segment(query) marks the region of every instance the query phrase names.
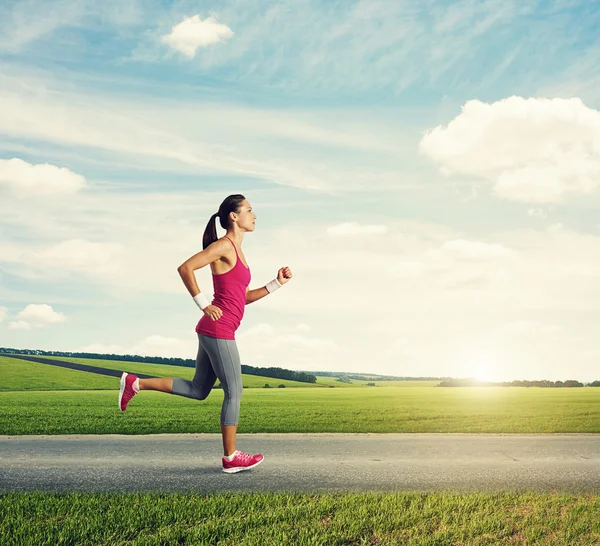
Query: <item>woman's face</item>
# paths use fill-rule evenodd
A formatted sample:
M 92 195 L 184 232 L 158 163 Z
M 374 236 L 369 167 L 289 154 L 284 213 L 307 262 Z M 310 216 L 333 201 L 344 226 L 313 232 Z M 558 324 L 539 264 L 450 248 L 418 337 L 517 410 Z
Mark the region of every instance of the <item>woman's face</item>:
M 243 228 L 247 231 L 254 231 L 255 227 L 256 216 L 254 213 L 251 205 L 248 201 L 244 200 L 241 205 L 239 212 L 237 214 L 237 221 L 238 227 Z

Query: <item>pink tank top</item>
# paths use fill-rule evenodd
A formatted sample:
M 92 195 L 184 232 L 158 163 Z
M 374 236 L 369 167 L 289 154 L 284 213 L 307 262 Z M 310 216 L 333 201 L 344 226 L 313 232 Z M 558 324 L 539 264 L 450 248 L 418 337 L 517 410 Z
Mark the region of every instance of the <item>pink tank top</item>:
M 222 311 L 222 316 L 216 321 L 208 316 L 203 314 L 196 326 L 195 331 L 208 336 L 225 339 L 235 340 L 235 332 L 239 326 L 244 315 L 246 298 L 246 289 L 249 285 L 251 279 L 250 268 L 243 265 L 238 253 L 236 246 L 230 238 L 225 236 L 233 244 L 237 259 L 233 268 L 224 274 L 212 274 L 214 290 L 214 296 L 211 304 L 219 307 Z

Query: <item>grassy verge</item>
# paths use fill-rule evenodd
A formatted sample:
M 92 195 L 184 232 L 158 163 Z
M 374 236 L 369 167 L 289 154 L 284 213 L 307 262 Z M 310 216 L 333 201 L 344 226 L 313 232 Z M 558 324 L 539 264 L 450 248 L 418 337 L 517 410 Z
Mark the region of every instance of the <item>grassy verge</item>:
M 7 545 L 103 544 L 108 545 L 206 544 L 215 545 L 384 545 L 489 545 L 508 544 L 547 545 L 553 544 L 588 545 L 600 543 L 600 497 L 587 494 L 543 493 L 524 492 L 477 493 L 426 492 L 301 494 L 297 493 L 226 493 L 206 495 L 198 492 L 170 494 L 164 493 L 9 493 L 0 495 L 0 544 Z
M 51 356 L 43 355 L 44 358 L 83 364 L 136 373 L 144 373 L 158 377 L 170 377 L 174 376 L 189 378 L 193 377 L 193 368 L 172 365 L 156 364 L 146 362 L 120 361 L 85 358 Z M 439 381 L 420 380 L 416 381 L 379 381 L 375 379 L 361 380 L 353 380 L 349 383 L 336 381 L 337 377 L 323 376 L 317 376 L 317 383 L 313 384 L 289 380 L 281 380 L 274 378 L 244 374 L 244 384 L 255 379 L 257 384 L 248 383 L 248 387 L 252 388 L 256 386 L 261 387 L 267 382 L 273 383 L 279 381 L 289 386 L 300 387 L 313 387 L 334 386 L 338 388 L 352 388 L 363 387 L 369 382 L 374 382 L 377 387 L 400 386 L 411 386 L 416 387 L 437 385 Z M 184 374 L 180 375 L 182 369 Z
M 0 392 L 16 390 L 20 391 L 47 390 L 110 390 L 119 387 L 119 378 L 111 377 L 85 371 L 68 369 L 46 364 L 32 362 L 0 356 L 0 369 L 3 379 L 0 388 Z M 189 367 L 130 362 L 124 362 L 88 359 L 49 357 L 47 358 L 134 373 L 142 373 L 156 377 L 178 377 L 190 380 L 194 377 L 195 369 Z M 282 379 L 242 374 L 242 381 L 244 388 L 263 388 L 266 382 L 275 389 L 281 384 L 289 388 L 327 388 L 330 382 L 312 384 Z M 339 387 L 343 383 L 332 383 Z
M 597 410 L 600 394 L 598 389 L 556 389 L 505 387 L 487 388 L 468 387 L 452 389 L 391 387 L 382 389 L 247 389 L 242 396 L 239 432 L 347 432 L 354 433 L 377 432 L 424 432 L 509 433 L 600 432 L 600 414 Z M 220 433 L 219 418 L 223 397 L 223 390 L 213 391 L 206 400 L 200 401 L 153 391 L 143 391 L 131 401 L 126 412 L 120 412 L 117 405 L 118 393 L 109 391 L 0 392 L 0 434 L 76 434 Z

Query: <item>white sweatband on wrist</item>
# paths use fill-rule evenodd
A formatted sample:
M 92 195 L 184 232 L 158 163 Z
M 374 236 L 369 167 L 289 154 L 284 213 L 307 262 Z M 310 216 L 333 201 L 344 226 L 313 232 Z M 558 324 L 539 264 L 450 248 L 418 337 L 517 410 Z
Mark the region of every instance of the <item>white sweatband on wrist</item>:
M 193 297 L 193 299 L 202 311 L 203 310 L 208 306 L 211 304 L 210 303 L 202 292 L 200 292 L 200 293 Z
M 275 278 L 266 285 L 266 288 L 270 294 L 282 286 L 276 278 Z

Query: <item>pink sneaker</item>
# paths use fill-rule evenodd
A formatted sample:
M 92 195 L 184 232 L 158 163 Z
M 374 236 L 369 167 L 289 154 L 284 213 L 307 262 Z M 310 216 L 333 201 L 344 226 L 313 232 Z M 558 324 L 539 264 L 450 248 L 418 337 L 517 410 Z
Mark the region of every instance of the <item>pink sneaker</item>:
M 127 405 L 133 396 L 139 392 L 134 389 L 133 384 L 137 378 L 136 375 L 123 372 L 121 378 L 120 382 L 119 403 L 119 407 L 121 411 L 125 411 Z
M 233 460 L 229 462 L 224 456 L 222 460 L 223 466 L 223 472 L 230 473 L 240 472 L 241 471 L 250 469 L 256 466 L 262 462 L 265 457 L 261 454 L 251 455 L 238 450 Z

